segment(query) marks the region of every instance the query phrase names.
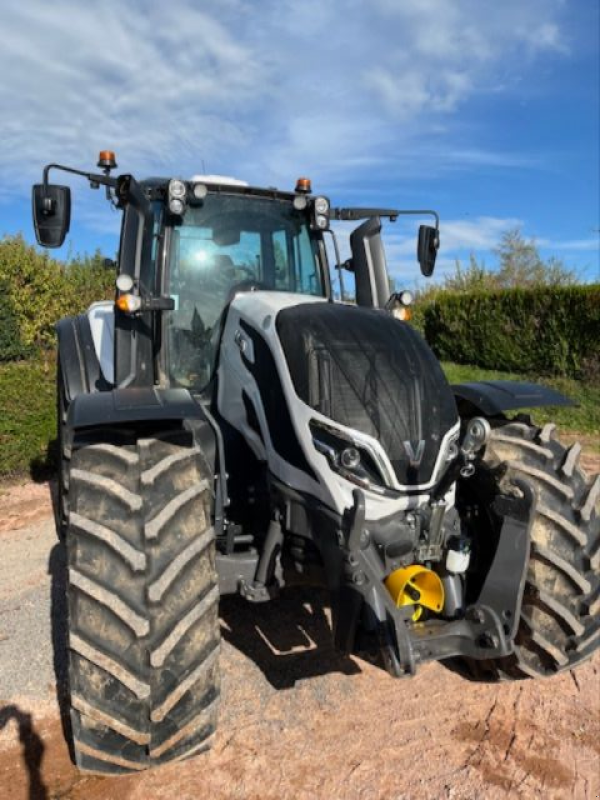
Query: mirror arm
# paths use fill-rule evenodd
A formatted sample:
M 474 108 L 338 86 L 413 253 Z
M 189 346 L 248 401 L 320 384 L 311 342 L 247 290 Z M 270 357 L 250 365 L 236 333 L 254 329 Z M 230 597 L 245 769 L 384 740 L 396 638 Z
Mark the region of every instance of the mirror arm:
M 337 220 L 346 220 L 355 221 L 376 216 L 389 218 L 392 222 L 396 221 L 397 217 L 407 215 L 419 216 L 428 215 L 434 217 L 436 230 L 439 230 L 439 216 L 437 212 L 433 210 L 403 210 L 393 209 L 361 208 L 331 208 L 331 218 Z
M 54 169 L 82 176 L 88 179 L 92 185 L 104 185 L 110 188 L 115 188 L 117 185 L 117 179 L 113 178 L 108 175 L 92 173 L 79 170 L 55 163 L 52 163 L 45 166 L 43 172 L 43 184 L 46 190 L 49 182 L 48 178 L 50 170 Z

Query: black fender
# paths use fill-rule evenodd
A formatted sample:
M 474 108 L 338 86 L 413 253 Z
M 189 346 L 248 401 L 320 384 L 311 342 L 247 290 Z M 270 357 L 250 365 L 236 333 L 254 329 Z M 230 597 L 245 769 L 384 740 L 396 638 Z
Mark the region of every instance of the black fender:
M 471 417 L 478 414 L 485 416 L 495 416 L 505 411 L 545 406 L 573 406 L 578 404 L 555 390 L 545 386 L 528 382 L 506 381 L 484 381 L 452 385 L 460 417 Z
M 57 380 L 63 389 L 67 416 L 62 433 L 65 450 L 70 451 L 75 437 L 80 431 L 111 426 L 127 425 L 132 426 L 161 423 L 185 423 L 192 430 L 196 444 L 200 446 L 205 462 L 214 475 L 218 468 L 219 479 L 216 486 L 215 509 L 215 528 L 219 536 L 223 528 L 223 509 L 228 503 L 227 486 L 222 435 L 212 415 L 184 388 L 132 387 L 116 389 L 104 378 L 96 353 L 88 318 L 86 314 L 62 319 L 56 326 L 58 340 L 59 370 Z
M 94 345 L 90 324 L 87 315 L 83 314 L 77 316 L 64 318 L 58 322 L 56 326 L 60 371 L 57 379 L 63 387 L 66 406 L 69 406 L 72 400 L 79 395 L 107 391 L 112 387 L 103 376 Z
M 216 459 L 216 437 L 213 427 L 214 423 L 200 403 L 195 400 L 187 389 L 181 388 L 136 387 L 79 394 L 73 398 L 68 408 L 67 421 L 67 432 L 73 437 L 77 431 L 108 426 L 150 423 L 188 422 L 193 430 L 195 439 L 208 463 L 214 466 Z

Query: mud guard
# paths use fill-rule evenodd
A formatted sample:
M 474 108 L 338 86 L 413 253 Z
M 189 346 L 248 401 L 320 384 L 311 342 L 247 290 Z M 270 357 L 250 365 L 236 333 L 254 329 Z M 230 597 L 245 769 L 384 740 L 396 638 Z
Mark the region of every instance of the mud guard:
M 469 417 L 479 414 L 486 416 L 494 416 L 506 411 L 544 406 L 573 406 L 578 404 L 555 390 L 542 385 L 526 382 L 502 381 L 485 381 L 451 385 L 460 417 Z
M 188 390 L 182 388 L 162 389 L 155 387 L 139 387 L 81 394 L 76 395 L 69 405 L 67 419 L 67 431 L 72 435 L 76 430 L 131 423 L 188 421 L 192 423 L 195 436 L 208 462 L 214 465 L 216 453 L 216 438 L 211 422 L 200 403 L 194 400 Z
M 67 405 L 78 395 L 106 391 L 112 387 L 104 378 L 94 345 L 89 319 L 86 314 L 76 316 L 64 318 L 56 325 L 61 374 L 57 377 L 63 386 Z

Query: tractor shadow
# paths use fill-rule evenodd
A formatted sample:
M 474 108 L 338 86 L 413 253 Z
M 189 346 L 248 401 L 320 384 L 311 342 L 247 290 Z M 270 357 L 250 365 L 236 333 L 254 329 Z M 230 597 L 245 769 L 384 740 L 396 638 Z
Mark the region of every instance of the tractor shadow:
M 16 723 L 19 740 L 21 745 L 23 762 L 27 771 L 29 782 L 28 800 L 45 800 L 49 797 L 48 790 L 41 776 L 41 767 L 44 756 L 45 746 L 40 736 L 34 728 L 31 714 L 25 712 L 14 704 L 10 704 L 0 707 L 0 732 L 12 721 Z
M 220 602 L 221 634 L 223 639 L 257 665 L 273 688 L 280 690 L 292 688 L 297 681 L 338 672 L 348 676 L 358 674 L 362 671 L 354 660 L 336 651 L 333 644 L 327 592 L 318 588 L 293 586 L 284 589 L 279 598 L 267 603 L 253 604 L 238 596 L 223 596 Z
M 36 483 L 42 483 L 56 479 L 59 459 L 58 442 L 56 437 L 48 442 L 45 452 L 32 458 L 29 463 L 29 472 L 31 480 Z
M 62 731 L 73 763 L 74 759 L 70 718 L 70 698 L 68 676 L 68 618 L 67 595 L 67 559 L 65 543 L 60 541 L 51 549 L 48 565 L 48 571 L 51 577 L 51 630 L 53 653 L 53 667 L 55 675 L 57 704 L 59 708 Z

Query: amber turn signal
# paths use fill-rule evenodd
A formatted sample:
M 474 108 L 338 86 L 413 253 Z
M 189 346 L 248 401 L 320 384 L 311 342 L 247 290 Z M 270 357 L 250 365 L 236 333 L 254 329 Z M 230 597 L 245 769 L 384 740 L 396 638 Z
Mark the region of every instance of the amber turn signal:
M 141 307 L 141 299 L 138 295 L 128 294 L 122 294 L 116 299 L 115 304 L 118 309 L 124 313 L 131 314 L 138 312 Z
M 412 312 L 410 308 L 406 306 L 402 306 L 394 309 L 393 314 L 397 319 L 404 321 L 410 321 L 412 317 Z

